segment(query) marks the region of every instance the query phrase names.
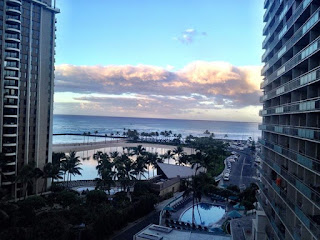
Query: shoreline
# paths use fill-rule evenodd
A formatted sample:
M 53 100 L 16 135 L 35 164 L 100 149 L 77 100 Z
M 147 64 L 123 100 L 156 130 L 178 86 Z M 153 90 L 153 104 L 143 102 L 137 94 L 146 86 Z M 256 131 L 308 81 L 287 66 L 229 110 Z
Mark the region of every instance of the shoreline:
M 82 143 L 56 144 L 52 145 L 52 151 L 55 152 L 62 152 L 67 153 L 71 151 L 79 152 L 83 151 L 92 150 L 103 148 L 116 147 L 135 147 L 139 145 L 141 145 L 146 148 L 146 147 L 150 147 L 168 149 L 172 150 L 176 148 L 177 146 L 158 143 L 130 143 L 124 140 L 116 140 L 114 141 L 100 142 L 92 143 L 86 144 L 88 143 Z M 184 150 L 187 154 L 191 154 L 194 150 L 190 148 L 184 148 Z

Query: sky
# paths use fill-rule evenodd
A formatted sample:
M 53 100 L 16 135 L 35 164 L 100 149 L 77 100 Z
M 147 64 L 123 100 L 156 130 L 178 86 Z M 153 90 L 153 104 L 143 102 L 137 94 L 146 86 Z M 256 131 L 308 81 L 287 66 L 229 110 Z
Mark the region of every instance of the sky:
M 259 99 L 261 93 L 259 86 L 262 79 L 260 75 L 261 70 L 263 15 L 263 1 L 249 0 L 243 1 L 233 0 L 81 0 L 57 0 L 57 6 L 62 11 L 57 16 L 56 64 L 55 95 L 54 114 L 63 114 L 143 117 L 240 121 L 260 121 L 258 114 L 260 108 Z

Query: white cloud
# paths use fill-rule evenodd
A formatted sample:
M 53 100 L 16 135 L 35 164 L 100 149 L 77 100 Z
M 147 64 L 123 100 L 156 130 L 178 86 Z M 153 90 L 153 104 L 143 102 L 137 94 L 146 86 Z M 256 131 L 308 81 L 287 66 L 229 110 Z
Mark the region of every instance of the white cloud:
M 181 117 L 188 115 L 190 119 L 197 112 L 207 113 L 217 112 L 218 109 L 236 109 L 244 109 L 251 106 L 256 108 L 260 106 L 258 99 L 261 94 L 259 86 L 262 79 L 260 75 L 261 66 L 253 66 L 237 67 L 225 62 L 211 62 L 197 61 L 191 63 L 179 70 L 174 71 L 154 66 L 143 65 L 133 66 L 128 65 L 118 66 L 84 66 L 62 65 L 56 67 L 56 89 L 55 100 L 58 113 L 69 106 L 79 106 L 79 111 L 86 109 L 88 115 L 95 109 L 102 113 L 101 115 L 127 113 L 127 114 L 142 113 L 146 116 L 151 115 Z M 95 107 L 90 108 L 90 104 Z

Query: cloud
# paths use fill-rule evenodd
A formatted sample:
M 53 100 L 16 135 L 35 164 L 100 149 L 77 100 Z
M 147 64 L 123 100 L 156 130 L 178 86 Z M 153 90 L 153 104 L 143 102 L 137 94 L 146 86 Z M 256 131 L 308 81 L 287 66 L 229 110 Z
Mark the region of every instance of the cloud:
M 192 28 L 191 28 L 183 31 L 180 36 L 172 38 L 175 40 L 179 40 L 178 41 L 184 44 L 188 44 L 193 43 L 196 37 L 201 36 L 207 36 L 207 33 L 205 32 L 199 32 L 196 30 Z
M 197 61 L 189 64 L 181 69 L 174 71 L 155 66 L 145 65 L 139 65 L 135 66 L 127 65 L 89 66 L 60 65 L 56 66 L 56 72 L 55 89 L 57 96 L 56 101 L 60 107 L 69 105 L 67 103 L 81 104 L 81 109 L 90 111 L 93 109 L 100 109 L 99 111 L 125 112 L 133 114 L 138 111 L 147 115 L 152 113 L 160 116 L 166 114 L 177 117 L 188 113 L 192 113 L 196 114 L 197 111 L 210 111 L 216 109 L 232 109 L 245 108 L 251 106 L 259 106 L 259 97 L 261 93 L 259 86 L 262 79 L 260 75 L 261 66 L 249 66 L 237 67 L 225 62 L 213 62 Z M 66 101 L 62 95 L 68 96 L 67 92 L 72 92 L 72 101 Z

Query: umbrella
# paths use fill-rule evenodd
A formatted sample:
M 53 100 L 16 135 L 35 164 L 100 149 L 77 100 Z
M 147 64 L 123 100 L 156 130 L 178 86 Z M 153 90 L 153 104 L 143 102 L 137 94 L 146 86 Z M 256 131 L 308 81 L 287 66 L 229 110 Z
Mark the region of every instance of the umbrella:
M 228 216 L 231 218 L 241 218 L 242 216 L 238 211 L 234 210 L 230 212 L 229 211 Z
M 210 231 L 216 233 L 217 234 L 221 234 L 225 232 L 219 227 L 213 227 L 215 228 L 211 228 Z
M 239 204 L 241 203 L 238 203 L 232 207 L 237 210 L 245 210 L 245 207 L 241 205 Z
M 174 209 L 172 207 L 168 206 L 167 206 L 163 209 L 169 211 L 174 211 Z
M 229 199 L 234 201 L 240 199 L 236 196 L 229 196 Z

